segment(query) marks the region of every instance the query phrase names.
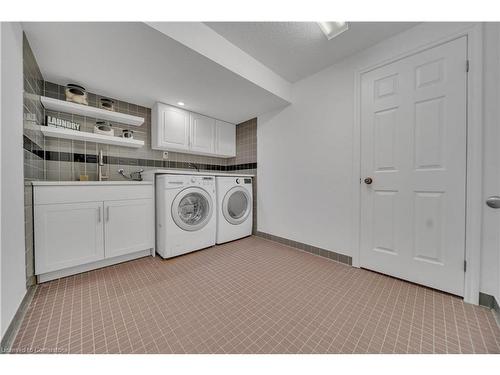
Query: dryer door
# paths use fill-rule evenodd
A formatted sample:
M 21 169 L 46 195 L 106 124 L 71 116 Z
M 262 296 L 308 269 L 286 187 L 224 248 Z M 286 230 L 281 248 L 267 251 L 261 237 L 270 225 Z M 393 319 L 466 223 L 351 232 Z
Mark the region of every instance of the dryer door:
M 212 217 L 213 209 L 213 203 L 209 193 L 202 189 L 197 187 L 191 187 L 185 189 L 178 193 L 173 202 L 171 208 L 172 217 L 175 223 L 182 229 L 188 231 L 196 231 L 205 227 Z
M 251 210 L 251 199 L 250 195 L 246 189 L 240 186 L 236 186 L 229 190 L 224 197 L 222 204 L 222 211 L 225 218 L 229 223 L 236 225 L 243 223 L 249 215 Z

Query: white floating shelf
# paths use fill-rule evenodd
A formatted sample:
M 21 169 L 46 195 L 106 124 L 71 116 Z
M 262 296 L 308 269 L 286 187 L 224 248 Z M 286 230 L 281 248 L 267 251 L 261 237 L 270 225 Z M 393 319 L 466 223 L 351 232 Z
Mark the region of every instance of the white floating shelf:
M 144 122 L 144 118 L 136 116 L 115 112 L 99 108 L 79 104 L 56 99 L 42 96 L 40 100 L 45 109 L 61 112 L 96 118 L 101 120 L 105 120 L 135 126 L 141 126 Z
M 86 132 L 40 125 L 38 126 L 45 137 L 49 137 L 91 142 L 104 144 L 136 148 L 144 147 L 144 141 L 132 139 L 128 139 L 115 136 L 97 134 Z

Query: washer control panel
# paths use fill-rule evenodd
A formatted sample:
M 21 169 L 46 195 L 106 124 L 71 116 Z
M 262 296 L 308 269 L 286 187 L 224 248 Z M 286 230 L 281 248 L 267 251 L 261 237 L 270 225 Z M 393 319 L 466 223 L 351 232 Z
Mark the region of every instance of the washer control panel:
M 201 186 L 210 186 L 214 185 L 214 177 L 208 176 L 194 176 L 190 178 L 190 182 L 191 184 L 195 184 Z
M 184 186 L 190 186 L 188 185 L 197 186 L 202 186 L 210 188 L 215 186 L 215 180 L 213 176 L 187 176 L 179 175 L 177 176 L 169 176 L 167 183 L 168 188 L 180 188 Z

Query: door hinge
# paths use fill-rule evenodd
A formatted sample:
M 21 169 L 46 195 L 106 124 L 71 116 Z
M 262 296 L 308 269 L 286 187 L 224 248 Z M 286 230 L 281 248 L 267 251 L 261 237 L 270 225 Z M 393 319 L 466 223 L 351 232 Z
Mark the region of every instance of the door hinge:
M 469 72 L 470 68 L 470 62 L 468 59 L 466 62 L 466 72 Z
M 467 266 L 467 262 L 468 261 L 464 260 L 464 272 L 466 272 Z

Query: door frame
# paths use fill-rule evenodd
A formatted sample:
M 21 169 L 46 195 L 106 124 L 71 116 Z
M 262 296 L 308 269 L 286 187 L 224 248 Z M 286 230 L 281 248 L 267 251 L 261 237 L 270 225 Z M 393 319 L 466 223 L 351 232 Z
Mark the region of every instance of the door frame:
M 467 40 L 467 54 L 470 66 L 467 78 L 467 100 L 466 189 L 465 259 L 467 266 L 465 274 L 464 301 L 473 304 L 479 304 L 482 207 L 482 91 L 483 87 L 482 80 L 483 51 L 482 42 L 483 28 L 482 23 L 478 23 L 400 54 L 391 57 L 357 70 L 354 77 L 355 96 L 354 105 L 353 150 L 353 219 L 352 246 L 353 252 L 352 263 L 354 267 L 360 268 L 361 202 L 361 79 L 363 74 L 415 54 L 465 36 Z

